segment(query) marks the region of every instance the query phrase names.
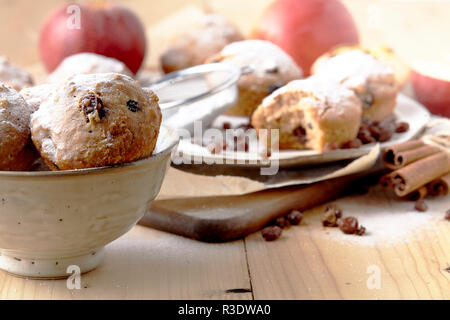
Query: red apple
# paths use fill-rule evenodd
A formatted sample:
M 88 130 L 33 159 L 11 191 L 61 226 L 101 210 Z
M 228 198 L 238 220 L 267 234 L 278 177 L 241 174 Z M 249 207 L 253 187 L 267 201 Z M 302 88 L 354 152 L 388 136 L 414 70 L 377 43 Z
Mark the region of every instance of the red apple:
M 350 14 L 342 3 L 338 0 L 277 0 L 267 7 L 251 34 L 252 38 L 267 40 L 272 42 L 280 47 L 291 56 L 303 70 L 306 75 L 310 75 L 310 69 L 315 60 L 320 56 L 334 47 L 341 44 L 353 45 L 359 43 L 358 31 Z
M 432 113 L 450 118 L 450 62 L 437 62 L 424 62 L 417 64 L 413 64 L 413 70 L 411 76 L 412 85 L 417 99 L 429 109 Z
M 146 47 L 145 30 L 138 17 L 128 8 L 119 4 L 98 1 L 87 4 L 68 4 L 53 12 L 45 21 L 40 32 L 39 49 L 43 63 L 49 72 L 53 71 L 65 57 L 82 52 L 91 52 L 114 58 L 123 62 L 133 73 L 137 73 L 144 59 Z

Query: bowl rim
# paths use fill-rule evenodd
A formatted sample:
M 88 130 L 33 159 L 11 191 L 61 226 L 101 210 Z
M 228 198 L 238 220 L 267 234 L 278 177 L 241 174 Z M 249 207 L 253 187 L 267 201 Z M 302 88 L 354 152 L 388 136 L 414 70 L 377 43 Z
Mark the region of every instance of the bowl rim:
M 242 75 L 253 71 L 248 67 L 241 68 L 231 64 L 216 62 L 207 64 L 199 65 L 169 73 L 148 87 L 146 88 L 156 92 L 159 88 L 172 85 L 172 81 L 179 79 L 182 80 L 190 76 L 204 74 L 214 72 L 228 72 L 228 76 L 225 80 L 213 87 L 199 94 L 193 95 L 183 99 L 175 100 L 168 102 L 160 102 L 161 112 L 179 108 L 220 92 L 236 84 Z
M 0 177 L 5 176 L 12 177 L 47 177 L 68 176 L 84 175 L 94 173 L 101 173 L 119 168 L 140 166 L 149 162 L 151 162 L 163 157 L 169 153 L 179 144 L 180 138 L 178 134 L 172 129 L 166 126 L 160 125 L 165 128 L 165 130 L 172 141 L 162 150 L 154 154 L 149 157 L 141 159 L 131 162 L 107 166 L 81 169 L 77 169 L 56 171 L 0 171 Z

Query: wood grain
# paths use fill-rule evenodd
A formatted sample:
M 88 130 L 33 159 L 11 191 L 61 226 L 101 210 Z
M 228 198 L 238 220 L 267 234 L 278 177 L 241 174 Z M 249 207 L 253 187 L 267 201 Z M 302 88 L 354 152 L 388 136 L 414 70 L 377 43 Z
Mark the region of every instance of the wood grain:
M 304 223 L 298 227 L 292 227 L 284 232 L 280 240 L 272 243 L 264 242 L 259 234 L 255 234 L 245 239 L 255 299 L 450 299 L 450 273 L 445 270 L 450 264 L 449 222 L 443 219 L 444 212 L 450 204 L 449 197 L 429 201 L 436 217 L 426 225 L 413 231 L 410 235 L 401 237 L 389 236 L 390 241 L 384 241 L 372 234 L 375 238 L 373 243 L 368 244 L 365 238 L 355 239 L 356 236 L 342 234 L 340 230 L 320 227 L 320 222 L 323 206 L 308 211 Z M 413 202 L 400 201 L 382 190 L 375 188 L 370 195 L 348 197 L 335 202 L 344 209 L 344 214 L 363 218 L 371 213 L 383 213 L 386 225 L 391 223 L 386 213 L 391 211 L 392 214 L 412 211 Z M 367 269 L 374 266 L 380 270 L 381 288 L 371 290 L 367 285 L 368 278 L 373 274 Z M 371 220 L 367 219 L 365 226 L 371 233 Z
M 17 278 L 0 271 L 0 299 L 252 299 L 252 292 L 234 293 L 226 290 L 242 289 L 249 290 L 251 286 L 246 261 L 244 245 L 242 240 L 225 244 L 204 244 L 176 236 L 137 226 L 128 234 L 107 247 L 105 259 L 99 268 L 81 277 L 81 290 L 67 290 L 66 280 L 29 280 Z

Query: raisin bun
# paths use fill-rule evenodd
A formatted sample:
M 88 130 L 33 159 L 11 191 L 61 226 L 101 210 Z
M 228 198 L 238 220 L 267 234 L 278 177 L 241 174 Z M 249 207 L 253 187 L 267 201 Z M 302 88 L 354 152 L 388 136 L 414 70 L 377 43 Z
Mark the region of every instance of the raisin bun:
M 391 116 L 396 104 L 396 99 L 399 89 L 394 71 L 391 66 L 377 59 L 370 54 L 359 50 L 351 50 L 337 55 L 326 60 L 318 65 L 314 75 L 325 78 L 338 83 L 353 91 L 361 101 L 363 106 L 363 119 L 369 121 L 382 121 Z
M 166 73 L 168 73 L 204 63 L 206 59 L 215 54 L 216 54 L 228 44 L 236 41 L 240 41 L 244 39 L 240 32 L 225 17 L 215 14 L 208 14 L 203 16 L 193 29 L 181 34 L 174 39 L 172 44 L 160 58 L 161 69 Z
M 332 82 L 324 81 L 316 77 L 311 77 L 304 80 L 296 80 L 279 89 L 264 99 L 253 115 L 251 124 L 256 129 L 279 129 L 279 149 L 313 149 L 319 152 L 324 152 L 339 148 L 348 142 L 356 138 L 361 122 L 362 109 L 360 101 L 353 91 Z
M 135 80 L 127 76 L 115 73 L 104 73 L 106 74 L 75 75 L 59 83 L 54 93 L 42 103 L 39 109 L 32 115 L 31 124 L 32 140 L 47 165 L 53 170 L 65 170 L 107 166 L 130 162 L 151 156 L 156 144 L 161 122 L 161 113 L 156 95 L 150 91 L 144 91 Z
M 30 74 L 11 63 L 8 59 L 0 56 L 0 81 L 6 84 L 12 88 L 18 91 L 27 86 L 32 86 L 34 82 Z
M 18 92 L 2 83 L 0 83 L 0 170 L 5 171 L 26 171 L 31 167 L 37 155 L 30 139 L 30 131 L 29 126 L 30 116 L 33 110 L 19 94 Z
M 254 72 L 242 76 L 238 82 L 239 98 L 237 104 L 227 111 L 227 115 L 246 116 L 250 117 L 254 111 L 266 96 L 293 80 L 302 78 L 303 74 L 301 69 L 288 54 L 285 53 L 282 49 L 268 41 L 256 40 L 247 40 L 245 41 L 235 42 L 226 46 L 219 54 L 208 59 L 208 62 L 220 62 L 232 64 L 241 67 L 250 67 Z
M 128 69 L 124 63 L 116 59 L 93 53 L 84 52 L 66 57 L 54 71 L 48 77 L 49 82 L 57 82 L 71 76 L 78 74 L 112 73 L 117 73 L 127 75 L 132 77 L 133 73 Z
M 21 90 L 20 93 L 27 103 L 31 106 L 34 111 L 37 111 L 44 100 L 45 100 L 53 93 L 57 86 L 56 84 L 52 83 L 48 83 L 40 85 L 31 87 L 26 87 Z

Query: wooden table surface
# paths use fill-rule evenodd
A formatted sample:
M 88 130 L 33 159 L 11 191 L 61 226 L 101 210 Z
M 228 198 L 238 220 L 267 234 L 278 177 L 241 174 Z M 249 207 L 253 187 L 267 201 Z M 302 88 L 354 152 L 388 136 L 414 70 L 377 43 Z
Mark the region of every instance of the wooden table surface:
M 369 233 L 364 236 L 344 235 L 336 228 L 322 228 L 320 220 L 324 205 L 306 212 L 302 225 L 284 230 L 281 238 L 274 242 L 265 242 L 258 232 L 242 240 L 221 244 L 203 243 L 139 226 L 134 227 L 129 233 L 106 247 L 106 256 L 99 268 L 82 276 L 80 290 L 68 290 L 65 280 L 30 280 L 18 278 L 0 271 L 0 299 L 7 299 L 450 299 L 450 268 L 450 240 L 450 222 L 443 220 L 444 212 L 450 208 L 449 197 L 427 200 L 430 208 L 424 213 L 414 211 L 412 202 L 401 201 L 377 187 L 373 187 L 368 195 L 354 195 L 335 201 L 344 211 L 344 215 L 355 215 L 365 226 Z
M 277 242 L 265 242 L 258 232 L 242 240 L 223 244 L 206 244 L 138 226 L 134 227 L 128 234 L 107 246 L 105 259 L 99 268 L 82 276 L 80 290 L 67 290 L 66 280 L 30 280 L 18 278 L 0 271 L 0 299 L 320 299 L 450 299 L 450 222 L 442 220 L 445 212 L 450 206 L 449 197 L 429 200 L 429 210 L 424 213 L 414 212 L 413 203 L 401 201 L 380 189 L 373 187 L 368 195 L 352 196 L 336 201 L 344 210 L 344 214 L 357 216 L 368 229 L 368 235 L 361 237 L 343 235 L 339 230 L 324 228 L 319 224 L 323 206 L 307 211 L 302 225 L 285 230 Z M 442 1 L 428 6 L 429 1 L 414 1 L 405 5 L 404 1 L 345 0 L 356 19 L 365 43 L 385 43 L 394 47 L 402 56 L 416 58 L 440 56 L 449 53 L 449 43 L 444 41 L 441 35 L 448 34 L 450 5 Z M 36 49 L 38 28 L 45 14 L 62 0 L 46 0 L 29 10 L 29 0 L 8 1 L 0 0 L 0 37 L 3 51 L 21 65 L 34 65 L 39 61 Z M 197 0 L 190 3 L 207 4 L 217 11 L 225 14 L 245 30 L 249 29 L 252 20 L 269 0 L 250 0 L 245 2 L 234 0 Z M 128 4 L 137 9 L 146 26 L 150 27 L 165 15 L 187 3 L 183 0 L 169 0 L 155 6 L 153 1 L 129 0 Z

